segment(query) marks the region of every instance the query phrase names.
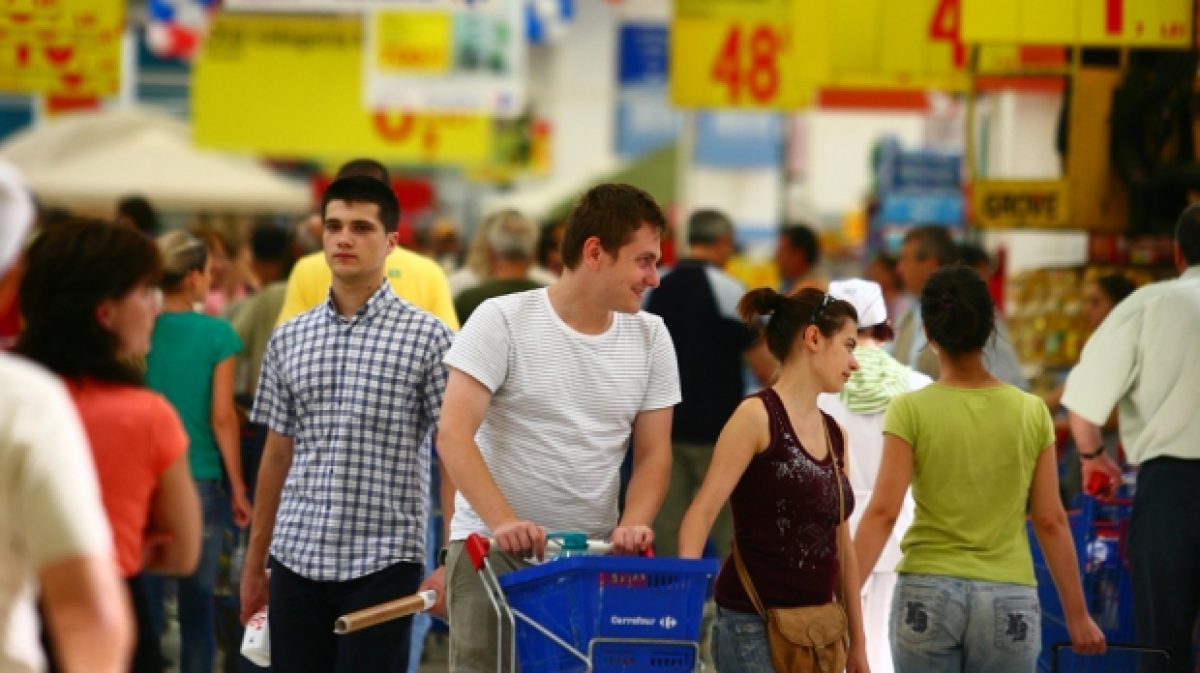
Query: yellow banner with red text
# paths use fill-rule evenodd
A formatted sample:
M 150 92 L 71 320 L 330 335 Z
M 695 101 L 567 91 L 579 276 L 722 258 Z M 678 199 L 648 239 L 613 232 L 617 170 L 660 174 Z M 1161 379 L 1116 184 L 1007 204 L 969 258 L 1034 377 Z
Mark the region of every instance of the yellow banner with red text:
M 118 92 L 121 72 L 121 41 L 125 17 L 125 0 L 7 0 L 0 4 L 0 93 L 33 93 L 78 98 L 113 95 Z
M 195 64 L 192 88 L 193 135 L 197 145 L 283 157 L 323 158 L 331 161 L 364 154 L 389 163 L 473 166 L 488 162 L 493 146 L 493 121 L 487 116 L 475 114 L 424 114 L 413 111 L 371 111 L 363 106 L 363 23 L 360 17 L 345 18 L 222 14 L 215 23 Z

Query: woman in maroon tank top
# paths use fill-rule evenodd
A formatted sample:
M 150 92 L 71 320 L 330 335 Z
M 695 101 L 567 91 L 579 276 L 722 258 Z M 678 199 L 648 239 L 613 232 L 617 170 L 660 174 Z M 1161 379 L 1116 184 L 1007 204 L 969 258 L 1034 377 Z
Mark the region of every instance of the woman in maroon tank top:
M 835 421 L 817 408 L 818 394 L 839 392 L 857 365 L 853 355 L 857 334 L 855 308 L 816 289 L 805 289 L 787 298 L 766 287 L 748 292 L 738 306 L 742 319 L 761 328 L 770 351 L 782 364 L 776 384 L 744 400 L 727 422 L 717 442 L 705 480 L 681 524 L 679 547 L 681 557 L 698 558 L 717 514 L 728 499 L 734 519 L 734 543 L 765 609 L 828 604 L 839 586 L 846 596 L 858 596 L 857 569 L 846 521 L 854 506 L 853 495 L 844 473 L 844 435 Z M 727 560 L 717 579 L 715 597 L 718 609 L 713 638 L 715 664 L 722 673 L 772 671 L 765 623 L 755 609 L 732 559 Z M 850 626 L 850 655 L 846 671 L 853 673 L 868 670 L 859 600 L 844 601 Z M 845 559 L 845 576 L 839 573 L 839 547 Z M 839 479 L 844 506 L 839 520 Z

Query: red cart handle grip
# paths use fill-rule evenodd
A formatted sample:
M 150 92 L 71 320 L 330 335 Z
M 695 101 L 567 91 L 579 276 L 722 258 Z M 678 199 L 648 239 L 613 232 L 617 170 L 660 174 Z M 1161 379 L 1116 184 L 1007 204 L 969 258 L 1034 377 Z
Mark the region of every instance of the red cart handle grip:
M 484 566 L 484 562 L 489 553 L 490 547 L 490 543 L 488 539 L 478 534 L 472 533 L 467 538 L 465 544 L 466 549 L 470 557 L 472 564 L 477 572 L 481 570 Z

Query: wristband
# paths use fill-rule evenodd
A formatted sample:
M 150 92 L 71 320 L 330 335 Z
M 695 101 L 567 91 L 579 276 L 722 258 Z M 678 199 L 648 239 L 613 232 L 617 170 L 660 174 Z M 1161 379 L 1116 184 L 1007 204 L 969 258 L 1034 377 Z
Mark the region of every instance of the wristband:
M 1097 450 L 1092 453 L 1085 453 L 1081 451 L 1079 453 L 1080 458 L 1083 460 L 1088 461 L 1096 459 L 1103 455 L 1106 452 L 1102 444 Z

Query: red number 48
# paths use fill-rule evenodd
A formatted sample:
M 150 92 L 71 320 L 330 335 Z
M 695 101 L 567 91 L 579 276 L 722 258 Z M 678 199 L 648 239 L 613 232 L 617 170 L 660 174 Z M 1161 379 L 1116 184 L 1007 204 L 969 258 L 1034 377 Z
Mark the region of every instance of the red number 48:
M 711 72 L 712 80 L 726 84 L 730 102 L 739 104 L 744 89 L 751 101 L 760 104 L 768 102 L 778 94 L 781 78 L 778 62 L 781 40 L 779 35 L 771 26 L 759 24 L 748 30 L 748 39 L 743 41 L 742 25 L 731 26 L 712 66 Z

